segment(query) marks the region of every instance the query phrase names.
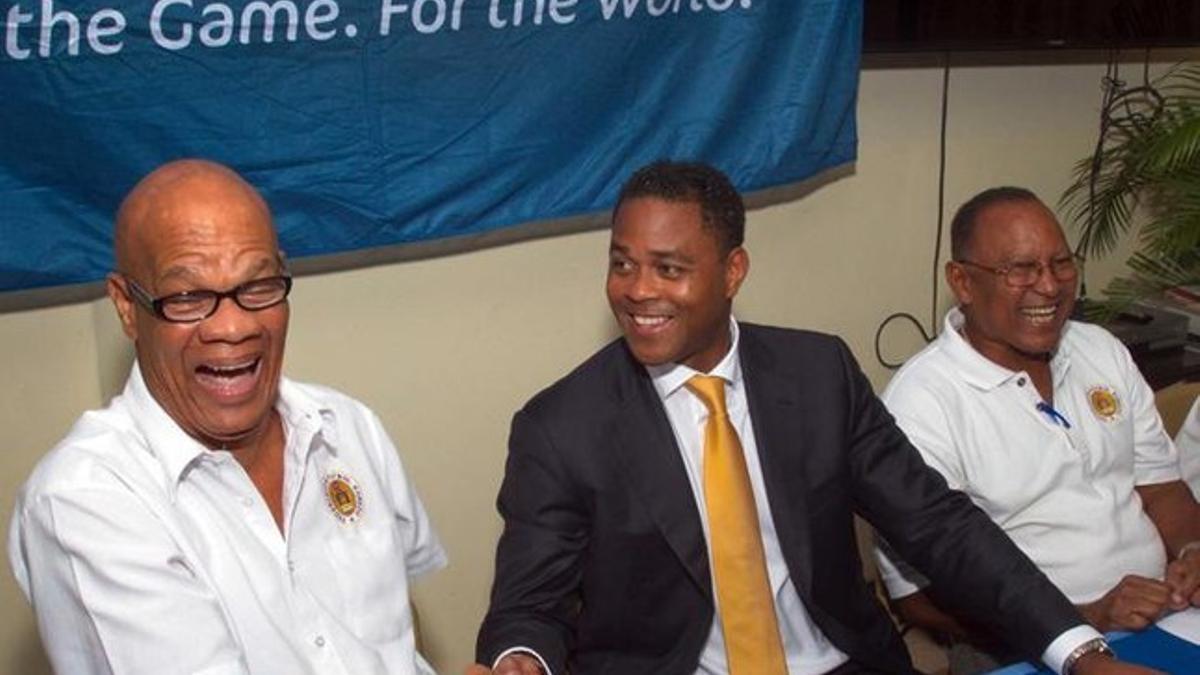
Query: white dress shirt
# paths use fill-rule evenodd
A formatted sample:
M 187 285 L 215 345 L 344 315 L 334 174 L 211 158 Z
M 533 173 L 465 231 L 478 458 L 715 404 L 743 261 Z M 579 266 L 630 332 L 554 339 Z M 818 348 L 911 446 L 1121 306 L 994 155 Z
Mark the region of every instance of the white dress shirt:
M 1156 411 L 1152 393 L 1124 347 L 1112 335 L 1097 326 L 1068 321 L 1051 362 L 1053 408 L 1046 407 L 1027 373 L 1009 371 L 979 354 L 959 333 L 964 316 L 953 308 L 938 339 L 908 361 L 892 379 L 881 398 L 927 462 L 990 516 L 1072 602 L 1083 605 L 1105 595 L 1126 573 L 1161 579 L 1167 560 L 1161 539 L 1134 487 L 1179 479 L 1178 457 Z M 878 558 L 883 579 L 892 598 L 911 594 L 929 583 L 918 572 L 880 551 Z M 1054 668 L 1059 651 L 1043 658 Z
M 408 593 L 408 578 L 445 566 L 445 553 L 379 419 L 362 404 L 330 389 L 281 380 L 278 408 L 285 432 L 283 534 L 242 466 L 226 451 L 210 451 L 185 433 L 152 398 L 135 364 L 124 392 L 103 409 L 84 414 L 65 439 L 41 461 L 19 495 L 9 535 L 9 558 L 19 584 L 34 607 L 44 645 L 57 672 L 84 675 L 95 673 L 315 673 L 427 675 L 434 670 L 416 653 Z
M 727 411 L 741 442 L 756 505 L 771 589 L 790 675 L 813 675 L 828 672 L 849 659 L 832 644 L 812 621 L 791 580 L 779 543 L 768 500 L 749 409 L 738 353 L 739 331 L 736 321 L 731 321 L 731 349 L 708 374 L 724 378 Z M 661 398 L 685 464 L 702 523 L 706 544 L 710 541 L 703 485 L 704 432 L 709 412 L 702 402 L 685 384 L 693 375 L 702 374 L 680 363 L 648 368 L 656 390 Z M 700 658 L 698 675 L 723 675 L 728 669 L 718 605 L 708 639 Z M 708 550 L 711 570 L 712 554 L 710 544 Z

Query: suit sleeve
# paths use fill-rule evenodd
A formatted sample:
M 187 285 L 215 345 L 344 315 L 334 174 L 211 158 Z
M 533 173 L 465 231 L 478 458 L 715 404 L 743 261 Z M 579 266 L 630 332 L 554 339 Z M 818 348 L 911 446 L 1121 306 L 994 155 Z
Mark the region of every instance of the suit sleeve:
M 509 444 L 509 455 L 497 505 L 505 524 L 497 549 L 495 576 L 489 609 L 477 637 L 476 660 L 489 665 L 504 650 L 518 646 L 535 651 L 556 674 L 566 672 L 566 661 L 572 647 L 574 627 L 578 614 L 583 552 L 588 542 L 589 518 L 584 491 L 574 484 L 562 461 L 561 448 L 556 448 L 539 422 L 525 409 L 514 417 Z
M 934 582 L 938 601 L 994 629 L 994 633 L 1031 658 L 1037 658 L 1058 635 L 1084 622 L 1074 607 L 996 525 L 961 492 L 949 488 L 941 475 L 926 465 L 875 394 L 845 345 L 839 343 L 846 380 L 848 457 L 855 509 L 883 534 L 899 555 Z

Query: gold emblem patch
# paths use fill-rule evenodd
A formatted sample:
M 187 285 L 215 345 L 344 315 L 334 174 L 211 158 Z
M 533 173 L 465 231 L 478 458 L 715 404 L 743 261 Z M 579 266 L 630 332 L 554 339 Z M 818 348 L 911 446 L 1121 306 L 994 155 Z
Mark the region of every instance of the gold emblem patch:
M 1116 395 L 1110 388 L 1102 386 L 1094 386 L 1088 392 L 1088 400 L 1093 411 L 1101 420 L 1108 421 L 1116 417 L 1120 411 L 1120 402 Z
M 336 517 L 345 523 L 354 522 L 362 513 L 362 494 L 356 482 L 346 474 L 340 473 L 331 473 L 325 477 L 325 492 L 327 504 Z

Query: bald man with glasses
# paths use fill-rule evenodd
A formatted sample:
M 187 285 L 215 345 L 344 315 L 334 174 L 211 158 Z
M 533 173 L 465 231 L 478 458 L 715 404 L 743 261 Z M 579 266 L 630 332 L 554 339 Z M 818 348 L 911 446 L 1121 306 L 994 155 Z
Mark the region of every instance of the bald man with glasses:
M 952 258 L 945 274 L 959 304 L 945 318 L 942 334 L 894 375 L 882 398 L 907 436 L 952 488 L 962 490 L 997 523 L 1079 609 L 1091 626 L 1074 629 L 1073 640 L 1087 637 L 1088 650 L 1106 651 L 1101 631 L 1142 629 L 1168 612 L 1200 604 L 1200 508 L 1181 479 L 1177 453 L 1158 416 L 1151 391 L 1121 343 L 1101 327 L 1071 320 L 1078 274 L 1075 259 L 1053 214 L 1033 193 L 1021 188 L 1003 187 L 984 191 L 961 206 L 952 223 Z M 903 619 L 946 637 L 958 647 L 952 651 L 952 673 L 983 671 L 1007 659 L 993 638 L 953 619 L 952 598 L 941 597 L 922 575 L 888 553 L 885 543 L 878 558 L 888 591 Z
M 327 388 L 292 381 L 281 376 L 291 285 L 267 205 L 255 190 L 233 171 L 209 161 L 185 160 L 164 165 L 142 180 L 122 203 L 114 229 L 116 270 L 107 278 L 107 291 L 137 357 L 124 391 L 101 410 L 89 411 L 39 464 L 19 495 L 10 531 L 9 556 L 18 583 L 33 606 L 43 641 L 56 673 L 315 673 L 428 675 L 434 671 L 416 651 L 408 591 L 409 578 L 445 566 L 445 553 L 379 419 L 359 401 Z

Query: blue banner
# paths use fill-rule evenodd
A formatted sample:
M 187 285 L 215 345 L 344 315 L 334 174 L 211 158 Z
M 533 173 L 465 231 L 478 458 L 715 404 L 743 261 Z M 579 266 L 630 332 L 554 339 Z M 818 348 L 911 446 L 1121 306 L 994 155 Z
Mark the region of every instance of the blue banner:
M 5 0 L 0 68 L 0 291 L 96 281 L 111 268 L 111 219 L 120 199 L 146 172 L 167 160 L 195 155 L 228 163 L 261 189 L 275 212 L 283 246 L 292 258 L 449 237 L 610 208 L 621 183 L 633 169 L 656 158 L 701 159 L 721 167 L 745 190 L 795 181 L 855 158 L 855 108 L 862 10 L 859 0 L 135 0 Z

